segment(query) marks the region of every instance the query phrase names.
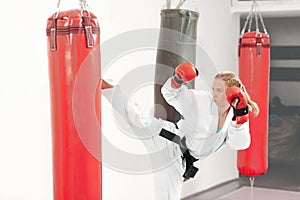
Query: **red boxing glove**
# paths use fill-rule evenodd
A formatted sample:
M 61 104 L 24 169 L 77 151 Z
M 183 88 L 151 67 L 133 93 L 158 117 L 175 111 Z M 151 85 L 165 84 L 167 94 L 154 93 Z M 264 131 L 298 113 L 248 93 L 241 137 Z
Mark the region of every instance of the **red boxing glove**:
M 233 108 L 234 112 L 234 116 L 232 119 L 234 122 L 236 119 L 237 123 L 238 124 L 242 124 L 247 121 L 249 120 L 248 111 L 248 103 L 247 98 L 245 94 L 239 87 L 233 86 L 232 87 L 228 87 L 226 90 L 226 94 L 227 100 L 229 103 Z M 235 106 L 231 104 L 236 100 L 234 99 L 238 99 L 236 104 Z
M 199 75 L 198 70 L 193 64 L 189 62 L 185 62 L 178 65 L 175 70 L 175 74 L 173 77 L 171 82 L 173 87 L 175 88 L 179 88 L 183 83 L 186 83 L 192 80 Z

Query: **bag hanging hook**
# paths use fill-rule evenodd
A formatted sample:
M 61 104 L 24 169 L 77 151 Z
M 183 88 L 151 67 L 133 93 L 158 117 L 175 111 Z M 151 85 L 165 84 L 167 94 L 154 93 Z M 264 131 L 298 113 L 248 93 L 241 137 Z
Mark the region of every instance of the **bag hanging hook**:
M 84 16 L 84 11 L 86 11 L 87 12 L 89 17 L 90 17 L 90 11 L 89 6 L 86 0 L 79 0 L 79 1 L 81 8 L 81 15 Z

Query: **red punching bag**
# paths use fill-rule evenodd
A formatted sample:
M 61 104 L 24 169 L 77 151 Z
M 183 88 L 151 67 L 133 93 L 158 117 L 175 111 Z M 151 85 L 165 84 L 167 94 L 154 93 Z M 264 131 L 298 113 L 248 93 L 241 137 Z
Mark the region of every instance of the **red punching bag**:
M 266 32 L 262 33 L 257 31 L 251 32 L 252 31 L 242 34 L 239 43 L 239 76 L 246 88 L 252 100 L 256 102 L 261 110 L 257 118 L 250 114 L 249 123 L 250 121 L 251 146 L 247 149 L 238 151 L 238 170 L 243 175 L 252 177 L 261 175 L 267 172 L 268 166 L 268 131 L 269 85 L 270 63 L 270 41 L 269 36 Z M 261 15 L 260 17 L 262 22 Z M 249 15 L 247 19 L 249 19 Z
M 253 101 L 257 103 L 260 109 L 260 113 L 257 117 L 249 116 L 250 124 L 251 144 L 248 149 L 238 151 L 238 168 L 240 173 L 246 176 L 256 176 L 264 174 L 268 168 L 268 130 L 269 86 L 270 60 L 270 41 L 268 35 L 263 33 L 249 32 L 243 35 L 240 41 L 239 70 L 239 76 L 246 88 Z
M 97 19 L 94 15 L 87 10 L 81 9 L 73 9 L 75 10 L 64 11 L 56 13 L 47 20 L 48 61 L 50 85 L 51 107 L 53 166 L 53 178 L 54 200 L 102 200 L 102 171 L 100 159 L 101 155 L 101 134 L 99 122 L 101 121 L 100 98 L 99 82 L 100 78 L 100 52 L 99 48 L 100 40 L 100 31 Z M 93 124 L 96 120 L 98 124 Z

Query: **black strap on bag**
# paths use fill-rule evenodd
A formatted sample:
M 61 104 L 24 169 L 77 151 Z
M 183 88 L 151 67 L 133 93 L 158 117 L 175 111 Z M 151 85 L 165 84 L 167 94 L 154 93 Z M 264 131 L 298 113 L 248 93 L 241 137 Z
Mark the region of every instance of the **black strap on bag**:
M 191 178 L 194 178 L 199 169 L 192 164 L 195 162 L 199 160 L 197 159 L 191 155 L 186 145 L 186 139 L 184 136 L 181 140 L 179 136 L 167 130 L 163 129 L 162 129 L 159 135 L 164 138 L 177 144 L 180 146 L 180 149 L 183 155 L 182 157 L 184 161 L 185 159 L 186 165 L 186 169 L 183 175 L 184 179 L 184 181 L 186 181 Z M 175 123 L 176 127 L 177 129 L 177 125 Z

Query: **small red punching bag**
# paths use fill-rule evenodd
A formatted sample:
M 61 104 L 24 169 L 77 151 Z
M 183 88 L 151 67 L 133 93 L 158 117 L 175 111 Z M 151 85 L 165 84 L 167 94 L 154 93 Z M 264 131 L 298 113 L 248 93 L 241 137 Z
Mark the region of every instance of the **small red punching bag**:
M 48 61 L 50 85 L 51 107 L 53 166 L 53 179 L 54 199 L 57 200 L 102 200 L 102 171 L 100 159 L 101 155 L 101 133 L 99 124 L 93 124 L 95 120 L 99 123 L 101 121 L 100 98 L 99 82 L 100 78 L 100 52 L 99 48 L 100 40 L 100 31 L 97 19 L 94 15 L 84 8 L 58 12 L 54 14 L 47 20 Z
M 252 177 L 261 175 L 267 172 L 268 166 L 268 126 L 269 104 L 269 91 L 270 57 L 270 39 L 267 33 L 260 14 L 256 13 L 256 17 L 259 14 L 265 33 L 261 33 L 258 29 L 256 31 L 244 33 L 246 25 L 244 27 L 239 43 L 239 76 L 251 98 L 258 104 L 260 111 L 259 115 L 256 117 L 250 114 L 250 124 L 251 144 L 248 149 L 238 151 L 238 170 L 243 175 Z M 248 22 L 249 16 L 248 17 L 246 23 Z

